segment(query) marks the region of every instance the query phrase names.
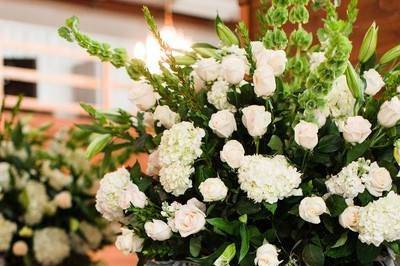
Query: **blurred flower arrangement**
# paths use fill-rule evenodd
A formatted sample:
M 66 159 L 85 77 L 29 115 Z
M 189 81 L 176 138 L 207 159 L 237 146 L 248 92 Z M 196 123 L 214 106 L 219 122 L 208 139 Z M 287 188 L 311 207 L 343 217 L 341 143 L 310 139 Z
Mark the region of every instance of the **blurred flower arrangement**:
M 264 0 L 258 16 L 262 31 L 260 40 L 251 42 L 246 25 L 239 23 L 234 33 L 217 16 L 216 31 L 221 42 L 218 47 L 202 43 L 194 44 L 186 54 L 178 54 L 164 42 L 148 9 L 144 8 L 146 22 L 165 53 L 160 65 L 161 74 L 152 74 L 141 60 L 128 57 L 127 52 L 96 41 L 79 31 L 77 18 L 72 16 L 58 32 L 70 42 L 76 42 L 89 53 L 124 69 L 133 80 L 131 98 L 138 111 L 133 114 L 120 110 L 109 112 L 99 111 L 86 104 L 81 105 L 93 119 L 93 123 L 79 126 L 86 131 L 98 134 L 87 151 L 88 156 L 103 152 L 105 161 L 113 162 L 113 154 L 117 151 L 128 155 L 140 152 L 149 152 L 147 169 L 141 169 L 139 164 L 123 167 L 105 175 L 96 196 L 96 208 L 108 221 L 118 221 L 125 226 L 115 245 L 126 254 L 138 252 L 141 265 L 147 261 L 189 260 L 202 265 L 258 265 L 263 266 L 286 265 L 390 265 L 400 253 L 400 197 L 398 193 L 400 152 L 400 88 L 399 45 L 379 57 L 376 53 L 378 29 L 374 23 L 365 35 L 357 63 L 353 66 L 349 61 L 352 45 L 349 39 L 358 12 L 356 0 L 349 1 L 346 18 L 339 18 L 334 3 L 327 0 L 315 1 L 309 4 L 307 0 L 273 0 L 271 5 Z M 325 10 L 324 26 L 314 35 L 303 28 L 308 21 L 311 6 Z M 296 26 L 290 34 L 282 29 L 287 22 Z
M 116 233 L 120 230 L 105 222 L 94 208 L 94 198 L 98 185 L 98 167 L 93 166 L 85 159 L 84 146 L 87 142 L 85 137 L 75 130 L 70 132 L 60 131 L 53 139 L 45 134 L 48 125 L 35 128 L 28 125 L 26 120 L 18 118 L 18 104 L 9 116 L 4 114 L 1 127 L 0 144 L 0 259 L 4 260 L 5 265 L 98 265 L 89 259 L 89 252 L 97 250 L 106 244 L 115 241 Z

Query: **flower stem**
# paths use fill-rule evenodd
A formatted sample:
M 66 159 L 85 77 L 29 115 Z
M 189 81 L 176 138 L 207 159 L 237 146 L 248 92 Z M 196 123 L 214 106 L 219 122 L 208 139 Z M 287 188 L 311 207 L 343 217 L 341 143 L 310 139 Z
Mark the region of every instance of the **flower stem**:
M 259 137 L 255 137 L 254 140 L 255 145 L 256 149 L 256 154 L 260 153 L 259 152 L 259 139 L 260 141 Z

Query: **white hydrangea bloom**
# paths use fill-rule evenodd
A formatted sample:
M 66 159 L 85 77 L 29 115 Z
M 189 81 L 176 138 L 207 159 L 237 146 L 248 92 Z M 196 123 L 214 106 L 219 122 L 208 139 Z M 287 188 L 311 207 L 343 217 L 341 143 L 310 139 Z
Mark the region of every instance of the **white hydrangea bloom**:
M 325 183 L 329 193 L 343 196 L 345 198 L 351 199 L 355 198 L 358 194 L 363 192 L 366 189 L 360 177 L 369 171 L 369 166 L 370 162 L 365 160 L 364 158 L 361 158 L 356 161 L 351 162 L 351 163 L 343 168 L 338 174 L 333 176 L 328 179 Z
M 272 157 L 265 157 L 261 155 L 255 155 L 251 156 L 245 156 L 242 166 L 239 168 L 238 175 L 240 187 L 247 193 L 248 198 L 252 199 L 257 202 L 265 201 L 272 204 L 282 199 L 298 193 L 298 189 L 297 189 L 301 182 L 301 173 L 298 172 L 296 168 L 290 165 L 284 156 L 280 155 Z
M 168 130 L 164 130 L 161 140 L 158 150 L 159 150 L 159 162 L 161 167 L 169 165 L 175 162 L 180 162 L 186 165 L 191 164 L 202 154 L 201 145 L 202 144 L 201 140 L 205 135 L 205 131 L 201 128 L 195 128 L 192 123 L 184 121 L 174 125 Z
M 43 180 L 47 180 L 50 186 L 56 190 L 59 191 L 63 188 L 67 186 L 71 183 L 73 178 L 69 175 L 64 173 L 58 169 L 52 169 L 50 165 L 50 161 L 45 161 L 42 166 L 42 172 L 43 176 L 42 178 Z
M 353 116 L 354 106 L 356 101 L 351 92 L 347 84 L 346 78 L 343 74 L 334 81 L 331 89 L 326 97 L 326 109 L 325 111 L 327 115 L 329 115 L 335 119 L 341 119 L 345 118 L 349 116 Z
M 65 231 L 61 229 L 53 227 L 50 227 L 35 231 L 33 238 L 33 248 L 36 260 L 43 265 L 56 265 L 60 263 L 69 256 L 70 252 L 69 238 Z
M 11 241 L 14 233 L 15 233 L 17 229 L 17 225 L 14 223 L 5 219 L 0 213 L 0 252 L 6 252 L 9 250 Z
M 8 190 L 10 186 L 10 169 L 11 167 L 9 163 L 5 162 L 0 162 L 0 191 L 3 192 Z
M 159 180 L 165 191 L 174 195 L 177 196 L 184 194 L 187 189 L 192 187 L 192 182 L 190 177 L 194 172 L 194 168 L 190 165 L 185 165 L 178 161 L 162 168 L 161 169 L 159 175 Z
M 129 207 L 131 202 L 135 207 L 142 208 L 147 204 L 147 197 L 138 189 L 136 185 L 131 182 L 129 172 L 124 168 L 120 168 L 113 172 L 106 174 L 100 182 L 100 187 L 96 195 L 96 209 L 102 214 L 104 218 L 110 221 L 117 221 L 124 217 L 123 210 Z
M 14 145 L 12 141 L 3 141 L 1 142 L 0 143 L 0 155 L 1 157 L 5 157 L 11 155 L 19 158 L 22 160 L 26 160 L 28 156 L 27 151 L 24 149 L 17 149 Z
M 42 219 L 48 205 L 49 201 L 45 186 L 43 184 L 36 181 L 31 180 L 27 182 L 25 189 L 23 193 L 26 206 L 26 212 L 24 216 L 25 222 L 29 225 L 33 225 L 39 223 Z
M 359 209 L 359 238 L 361 242 L 377 246 L 381 245 L 384 241 L 390 242 L 400 240 L 400 200 L 400 195 L 390 191 L 387 196 L 370 203 L 366 206 Z
M 215 81 L 212 86 L 210 91 L 207 94 L 207 96 L 208 102 L 215 106 L 218 110 L 222 110 L 226 109 L 232 112 L 235 112 L 236 110 L 235 106 L 234 106 L 228 102 L 227 94 L 229 90 L 229 84 L 225 81 L 220 79 L 216 81 Z

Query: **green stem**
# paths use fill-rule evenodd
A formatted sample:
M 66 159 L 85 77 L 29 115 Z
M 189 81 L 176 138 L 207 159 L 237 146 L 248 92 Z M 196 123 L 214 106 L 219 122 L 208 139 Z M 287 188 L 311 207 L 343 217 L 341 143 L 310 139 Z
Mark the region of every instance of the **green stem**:
M 370 147 L 373 147 L 378 141 L 382 139 L 383 136 L 384 138 L 384 134 L 382 134 L 383 128 L 381 127 L 380 126 L 377 132 L 376 132 L 372 138 Z
M 302 165 L 301 166 L 302 172 L 304 172 L 306 164 L 307 159 L 309 156 L 309 152 L 310 154 L 309 150 L 305 150 L 305 151 L 303 155 Z
M 260 141 L 259 137 L 255 137 L 254 140 L 255 145 L 256 149 L 256 154 L 260 153 L 259 152 L 259 139 Z

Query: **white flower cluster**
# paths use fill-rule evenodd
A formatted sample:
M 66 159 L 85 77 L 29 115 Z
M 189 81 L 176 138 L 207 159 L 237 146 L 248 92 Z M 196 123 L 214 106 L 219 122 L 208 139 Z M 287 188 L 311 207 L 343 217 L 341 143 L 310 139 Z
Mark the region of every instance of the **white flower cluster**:
M 124 217 L 123 210 L 129 208 L 131 204 L 135 207 L 140 208 L 144 208 L 147 204 L 147 198 L 145 194 L 139 190 L 135 184 L 131 182 L 129 172 L 124 168 L 120 168 L 113 172 L 106 174 L 100 182 L 100 187 L 96 195 L 96 209 L 102 214 L 104 218 L 110 221 L 119 220 Z
M 69 238 L 65 231 L 61 229 L 53 227 L 50 227 L 35 231 L 33 238 L 33 248 L 36 260 L 42 265 L 56 265 L 60 263 L 69 256 L 70 252 Z
M 47 180 L 50 186 L 56 190 L 58 190 L 58 191 L 67 186 L 72 182 L 72 176 L 64 173 L 58 169 L 52 169 L 50 163 L 50 161 L 45 161 L 42 165 L 42 170 L 43 180 Z
M 168 224 L 173 232 L 178 232 L 182 237 L 186 237 L 190 235 L 194 234 L 200 231 L 204 228 L 206 222 L 205 217 L 206 219 L 206 205 L 195 198 L 189 200 L 183 205 L 177 202 L 174 202 L 170 204 L 163 203 L 161 215 L 167 218 Z
M 290 165 L 285 157 L 281 155 L 277 155 L 273 157 L 265 157 L 261 155 L 254 155 L 245 157 L 242 164 L 238 171 L 239 182 L 241 189 L 247 192 L 247 197 L 257 202 L 265 201 L 272 204 L 282 199 L 293 195 L 297 195 L 301 193 L 301 190 L 297 189 L 301 182 L 301 173 L 298 172 L 296 168 Z
M 208 102 L 215 106 L 218 110 L 228 110 L 232 112 L 236 112 L 236 108 L 233 105 L 228 102 L 227 94 L 229 90 L 229 84 L 225 81 L 220 79 L 213 83 L 212 87 L 211 85 L 211 89 L 207 94 L 207 96 Z
M 377 197 L 382 196 L 383 191 L 389 191 L 392 186 L 392 180 L 389 172 L 385 168 L 381 167 L 380 168 L 376 162 L 371 163 L 370 161 L 363 158 L 361 158 L 346 166 L 336 175 L 329 178 L 325 183 L 329 193 L 340 195 L 347 199 L 353 199 L 360 193 L 367 189 L 369 193 Z
M 182 122 L 172 126 L 170 130 L 165 130 L 161 139 L 161 142 L 158 148 L 158 162 L 160 166 L 160 183 L 166 191 L 176 196 L 184 194 L 185 191 L 192 186 L 192 182 L 190 179 L 190 175 L 195 171 L 192 167 L 194 160 L 198 158 L 202 153 L 201 147 L 202 139 L 205 135 L 205 131 L 200 128 L 195 128 L 191 122 Z
M 30 180 L 27 184 L 23 193 L 23 199 L 27 201 L 23 203 L 26 204 L 26 211 L 24 217 L 25 222 L 29 225 L 33 225 L 39 223 L 42 219 L 49 205 L 49 201 L 45 186 L 43 184 L 36 181 Z
M 129 253 L 139 252 L 142 250 L 144 239 L 136 235 L 134 231 L 127 228 L 121 228 L 121 235 L 118 236 L 115 243 L 116 248 L 122 252 L 126 255 L 131 254 Z
M 11 222 L 6 219 L 0 214 L 0 252 L 4 252 L 8 251 L 13 235 L 16 231 L 17 230 L 17 226 L 15 223 Z
M 324 112 L 327 116 L 329 115 L 336 120 L 341 120 L 353 115 L 354 110 L 354 106 L 356 101 L 351 92 L 347 84 L 346 78 L 343 74 L 334 81 L 331 89 L 326 97 L 326 108 Z
M 390 192 L 387 196 L 370 203 L 366 206 L 359 209 L 359 216 L 358 218 L 359 222 L 358 226 L 359 238 L 363 243 L 371 244 L 378 246 L 385 241 L 390 242 L 400 240 L 400 200 L 400 195 L 393 192 Z
M 9 163 L 5 162 L 0 162 L 0 193 L 2 193 L 8 190 L 10 186 L 10 180 L 11 176 L 10 175 L 10 171 L 11 167 Z

